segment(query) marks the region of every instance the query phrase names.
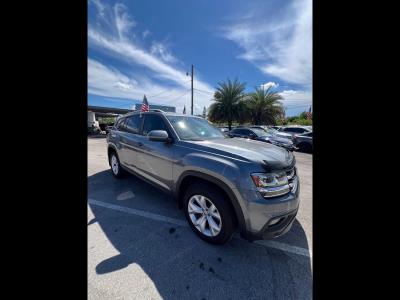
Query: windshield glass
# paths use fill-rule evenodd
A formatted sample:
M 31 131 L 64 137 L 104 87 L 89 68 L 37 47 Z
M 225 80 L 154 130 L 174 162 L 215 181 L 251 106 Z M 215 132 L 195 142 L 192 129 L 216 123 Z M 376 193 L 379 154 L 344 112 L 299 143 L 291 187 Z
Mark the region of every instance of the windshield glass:
M 256 128 L 252 128 L 252 130 L 256 135 L 260 137 L 264 136 L 268 136 L 268 134 L 265 130 Z
M 220 138 L 226 138 L 226 136 L 217 128 L 212 125 L 204 119 L 195 117 L 175 116 L 167 116 L 168 119 L 177 133 L 180 139 L 185 140 L 202 140 Z
M 268 131 L 274 134 L 278 133 L 278 131 L 276 129 L 272 128 L 268 128 Z

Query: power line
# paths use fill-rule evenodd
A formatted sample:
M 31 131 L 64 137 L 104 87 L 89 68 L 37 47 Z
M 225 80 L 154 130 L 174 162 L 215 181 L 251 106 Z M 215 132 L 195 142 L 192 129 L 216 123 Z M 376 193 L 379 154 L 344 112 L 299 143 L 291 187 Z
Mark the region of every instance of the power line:
M 153 95 L 147 96 L 148 98 L 158 96 L 164 93 L 164 92 L 171 91 L 171 88 L 168 88 L 158 93 Z M 189 81 L 184 81 L 183 84 L 186 83 L 190 82 L 192 80 L 187 80 Z
M 208 93 L 206 94 L 214 95 L 214 93 L 207 91 L 206 91 L 199 89 L 194 88 L 194 90 L 201 92 Z
M 212 96 L 208 94 L 202 93 L 198 91 L 194 90 L 194 92 L 198 93 L 200 95 L 210 97 L 211 100 Z
M 191 92 L 191 90 L 188 90 L 186 91 L 182 94 L 170 100 L 168 103 L 171 103 L 179 99 L 187 94 Z

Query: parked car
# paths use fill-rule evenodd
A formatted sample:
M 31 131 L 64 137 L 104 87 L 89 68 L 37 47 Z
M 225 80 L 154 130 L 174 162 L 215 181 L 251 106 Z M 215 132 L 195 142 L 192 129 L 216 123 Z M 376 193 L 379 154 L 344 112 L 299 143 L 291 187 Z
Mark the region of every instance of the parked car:
M 229 132 L 229 127 L 217 127 L 222 131 L 220 132 L 227 133 Z
M 268 128 L 271 128 L 279 131 L 282 126 L 268 126 Z
M 284 126 L 279 129 L 280 132 L 288 133 L 288 134 L 292 135 L 292 137 L 297 134 L 297 135 L 302 134 L 313 131 L 305 126 Z
M 294 135 L 293 140 L 294 143 L 299 150 L 305 152 L 312 152 L 313 148 L 313 134 L 312 132 L 308 132 L 300 135 Z
M 118 179 L 128 172 L 136 175 L 172 195 L 176 199 L 179 208 L 183 209 L 186 218 L 191 228 L 201 239 L 214 244 L 227 243 L 237 229 L 243 238 L 250 240 L 269 239 L 279 236 L 289 231 L 297 213 L 299 205 L 299 185 L 293 153 L 282 148 L 267 143 L 263 144 L 252 140 L 225 137 L 222 132 L 202 118 L 194 116 L 163 112 L 151 111 L 142 113 L 133 112 L 121 117 L 107 136 L 108 158 L 112 173 Z
M 250 128 L 258 128 L 264 130 L 268 133 L 274 136 L 275 136 L 292 140 L 292 135 L 291 135 L 287 133 L 281 132 L 271 127 L 260 125 L 253 125 L 255 126 L 250 126 Z
M 276 145 L 284 148 L 290 151 L 292 151 L 296 149 L 292 141 L 288 139 L 275 136 L 267 132 L 263 129 L 258 128 L 240 127 L 241 128 L 236 128 L 230 131 L 229 134 L 230 137 L 235 137 L 251 139 L 260 141 Z

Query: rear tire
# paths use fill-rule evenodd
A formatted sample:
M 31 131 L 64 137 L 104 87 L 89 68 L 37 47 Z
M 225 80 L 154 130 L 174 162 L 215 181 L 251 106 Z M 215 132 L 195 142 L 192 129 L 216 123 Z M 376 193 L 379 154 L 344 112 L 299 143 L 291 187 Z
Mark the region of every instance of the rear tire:
M 109 157 L 109 161 L 111 169 L 111 171 L 114 177 L 119 179 L 124 177 L 126 174 L 126 172 L 121 166 L 118 156 L 114 150 L 110 155 Z
M 233 218 L 233 212 L 234 213 L 228 203 L 229 199 L 220 191 L 211 185 L 203 183 L 194 183 L 185 191 L 183 202 L 183 207 L 186 218 L 191 228 L 200 238 L 209 243 L 219 245 L 224 244 L 230 240 L 235 230 Z

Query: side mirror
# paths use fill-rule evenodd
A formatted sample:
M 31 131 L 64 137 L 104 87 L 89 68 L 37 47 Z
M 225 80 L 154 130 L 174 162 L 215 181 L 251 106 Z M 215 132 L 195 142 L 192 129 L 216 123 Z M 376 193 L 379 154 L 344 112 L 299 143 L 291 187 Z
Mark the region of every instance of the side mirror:
M 169 137 L 167 132 L 163 130 L 153 130 L 149 132 L 147 136 L 150 141 L 166 142 L 170 142 L 171 140 Z

